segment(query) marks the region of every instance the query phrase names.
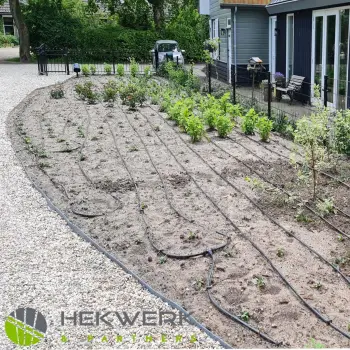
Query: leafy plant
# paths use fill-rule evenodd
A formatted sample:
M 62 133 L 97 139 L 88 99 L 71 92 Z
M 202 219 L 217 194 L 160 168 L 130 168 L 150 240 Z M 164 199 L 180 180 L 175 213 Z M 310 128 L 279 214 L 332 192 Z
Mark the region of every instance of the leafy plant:
M 117 75 L 121 77 L 123 77 L 125 74 L 125 69 L 123 64 L 118 64 L 117 67 Z
M 242 122 L 241 127 L 243 132 L 247 135 L 253 135 L 255 130 L 256 124 L 258 120 L 258 115 L 253 108 L 251 109 L 250 109 L 246 115 L 242 117 Z
M 309 342 L 305 347 L 306 348 L 314 349 L 325 348 L 325 345 L 321 344 L 323 343 L 319 343 L 313 338 L 311 338 Z
M 285 256 L 285 252 L 283 248 L 279 248 L 277 252 L 277 256 L 281 258 Z
M 60 85 L 56 86 L 50 91 L 50 94 L 51 98 L 56 99 L 60 99 L 64 97 L 64 91 L 62 86 Z
M 334 134 L 335 142 L 335 148 L 337 152 L 350 156 L 350 111 L 348 110 L 344 112 L 338 112 L 336 117 L 334 121 L 334 130 L 335 136 Z
M 312 221 L 305 213 L 302 209 L 298 209 L 296 216 L 295 214 L 295 219 L 299 222 L 310 223 Z
M 273 127 L 273 122 L 270 120 L 265 116 L 266 117 L 260 117 L 257 122 L 256 125 L 257 128 L 262 142 L 267 142 L 270 136 L 271 131 Z
M 159 264 L 165 264 L 167 261 L 167 257 L 165 255 L 161 255 L 163 256 L 160 256 L 159 260 Z
M 219 137 L 224 138 L 232 131 L 234 125 L 231 121 L 230 117 L 223 115 L 221 115 L 216 118 L 216 126 L 218 133 Z
M 136 61 L 135 58 L 131 58 L 130 61 L 130 73 L 132 77 L 136 77 L 136 76 L 139 71 L 139 65 Z
M 240 315 L 239 317 L 244 321 L 247 322 L 250 320 L 250 315 L 248 311 L 243 311 Z
M 204 112 L 204 119 L 209 128 L 209 129 L 214 130 L 216 126 L 216 121 L 219 115 L 220 115 L 220 111 L 214 107 L 209 109 Z
M 130 109 L 135 109 L 137 105 L 142 105 L 146 100 L 146 89 L 144 85 L 140 84 L 140 82 L 135 80 L 136 81 L 130 81 L 127 83 L 119 87 L 119 93 L 120 97 L 122 100 L 123 104 L 124 104 L 128 105 Z
M 295 142 L 302 146 L 304 153 L 304 163 L 311 169 L 313 189 L 313 197 L 316 201 L 316 194 L 318 179 L 318 175 L 317 170 L 324 161 L 325 157 L 327 154 L 327 145 L 329 136 L 328 133 L 328 110 L 324 110 L 317 113 L 314 113 L 297 121 L 296 128 L 294 135 Z
M 105 63 L 104 66 L 104 70 L 107 75 L 111 75 L 112 73 L 112 65 L 108 64 Z
M 116 101 L 118 91 L 117 88 L 115 81 L 110 80 L 106 85 L 105 83 L 102 94 L 103 100 L 104 102 L 108 102 L 112 103 Z
M 192 114 L 189 118 L 187 124 L 187 132 L 190 136 L 193 143 L 201 140 L 204 134 L 204 126 L 202 121 L 199 117 Z
M 196 279 L 193 284 L 194 288 L 196 291 L 200 291 L 205 285 L 205 281 L 204 281 L 203 277 L 200 277 Z
M 90 81 L 89 81 L 82 84 L 78 84 L 75 86 L 75 90 L 81 100 L 87 100 L 89 104 L 94 104 L 98 101 L 99 97 L 98 93 L 93 91 L 93 87 L 94 87 L 93 83 Z
M 90 74 L 90 70 L 88 65 L 83 65 L 82 68 L 82 74 L 86 77 L 88 77 Z
M 151 78 L 151 68 L 152 67 L 148 66 L 144 68 L 144 77 L 147 79 Z
M 97 70 L 95 65 L 90 65 L 90 67 L 89 68 L 92 75 L 95 75 Z
M 323 200 L 319 200 L 316 205 L 316 206 L 318 210 L 322 216 L 326 216 L 331 214 L 335 214 L 336 212 L 336 211 L 333 199 L 329 198 L 327 198 Z
M 254 278 L 254 280 L 253 280 L 255 285 L 260 289 L 264 289 L 266 286 L 266 284 L 264 278 L 261 276 L 257 276 L 259 277 Z

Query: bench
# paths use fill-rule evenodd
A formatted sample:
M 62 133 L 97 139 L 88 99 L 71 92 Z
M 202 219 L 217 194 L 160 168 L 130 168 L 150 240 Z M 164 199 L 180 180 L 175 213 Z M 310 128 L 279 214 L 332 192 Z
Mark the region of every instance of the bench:
M 278 101 L 281 101 L 283 93 L 289 96 L 290 100 L 290 104 L 292 104 L 294 99 L 294 94 L 300 91 L 303 83 L 305 79 L 305 77 L 294 75 L 293 75 L 290 80 L 288 84 L 287 88 L 277 87 L 276 90 L 276 97 Z

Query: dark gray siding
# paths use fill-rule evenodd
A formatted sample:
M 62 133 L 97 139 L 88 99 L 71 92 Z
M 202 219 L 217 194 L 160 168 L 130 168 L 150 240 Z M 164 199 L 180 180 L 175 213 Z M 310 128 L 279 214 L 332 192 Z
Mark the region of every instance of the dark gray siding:
M 229 9 L 221 9 L 220 6 L 220 0 L 210 0 L 210 19 L 214 19 L 218 18 L 219 20 L 219 26 L 220 48 L 220 53 L 219 60 L 223 62 L 227 62 L 227 38 L 226 34 L 223 36 L 221 36 L 221 29 L 223 28 L 227 29 L 227 19 L 232 17 L 231 16 L 231 10 Z
M 279 32 L 279 33 L 276 40 L 277 44 L 276 51 L 277 49 L 276 56 L 276 72 L 278 72 L 282 73 L 286 76 L 286 16 L 287 15 L 283 14 L 277 16 L 277 28 Z M 310 44 L 311 46 L 311 41 Z
M 236 15 L 237 25 L 237 65 L 247 65 L 249 58 L 256 56 L 261 58 L 267 66 L 269 63 L 269 17 L 265 7 L 253 8 L 243 8 L 239 7 Z
M 212 77 L 221 81 L 226 82 L 228 81 L 228 64 L 220 61 L 214 61 L 214 63 L 212 66 L 211 71 L 211 75 Z

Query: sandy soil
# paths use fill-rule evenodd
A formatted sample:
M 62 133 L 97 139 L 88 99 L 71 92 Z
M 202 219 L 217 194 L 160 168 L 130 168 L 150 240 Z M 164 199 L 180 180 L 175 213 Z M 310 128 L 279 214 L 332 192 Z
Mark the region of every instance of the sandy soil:
M 253 333 L 243 328 L 220 313 L 209 301 L 205 287 L 210 261 L 207 255 L 185 260 L 165 258 L 152 245 L 165 252 L 177 255 L 193 254 L 220 246 L 226 240 L 217 232 L 229 236 L 230 242 L 224 249 L 214 254 L 216 262 L 211 292 L 218 302 L 232 314 L 239 315 L 246 311 L 251 315 L 249 323 L 285 346 L 303 347 L 313 338 L 329 347 L 350 347 L 350 341 L 316 318 L 296 297 L 256 249 L 242 237 L 218 210 L 219 207 L 231 221 L 262 250 L 302 297 L 321 313 L 333 320 L 333 324 L 346 331 L 350 322 L 350 295 L 348 286 L 340 276 L 284 231 L 272 223 L 248 198 L 260 203 L 273 218 L 330 261 L 345 256 L 350 249 L 348 240 L 339 241 L 336 233 L 323 223 L 316 220 L 310 224 L 296 223 L 294 206 L 278 205 L 245 181 L 245 177 L 257 178 L 238 158 L 274 181 L 290 183 L 295 175 L 287 160 L 266 148 L 290 156 L 288 150 L 292 145 L 275 135 L 267 148 L 235 132 L 231 134 L 232 139 L 220 140 L 212 133 L 207 133 L 213 142 L 204 141 L 193 146 L 186 135 L 180 133 L 155 106 L 146 106 L 132 113 L 125 106 L 87 105 L 76 98 L 74 91 L 76 80 L 72 79 L 64 84 L 65 98 L 60 100 L 49 99 L 49 88 L 35 92 L 15 110 L 9 122 L 9 129 L 15 148 L 31 176 L 69 217 L 108 250 L 116 255 L 132 269 L 154 287 L 181 304 L 209 328 L 235 347 L 244 348 L 259 348 L 272 346 Z M 347 209 L 347 189 L 324 182 L 324 187 L 333 192 L 336 200 L 342 198 L 338 206 Z M 259 288 L 255 282 L 257 277 L 263 277 L 266 286 Z M 107 80 L 95 77 L 95 83 L 100 85 Z M 345 221 L 341 226 L 344 230 L 348 227 Z M 281 248 L 285 256 L 277 256 Z M 333 223 L 338 222 L 338 217 L 332 217 Z

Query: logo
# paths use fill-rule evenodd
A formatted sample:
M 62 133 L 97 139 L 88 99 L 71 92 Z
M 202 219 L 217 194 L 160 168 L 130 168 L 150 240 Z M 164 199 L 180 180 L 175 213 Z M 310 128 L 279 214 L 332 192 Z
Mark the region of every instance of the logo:
M 19 308 L 13 312 L 6 318 L 5 323 L 5 331 L 7 336 L 14 344 L 22 346 L 28 346 L 36 344 L 40 342 L 44 338 L 47 328 L 47 324 L 44 316 L 39 312 L 31 308 Z

